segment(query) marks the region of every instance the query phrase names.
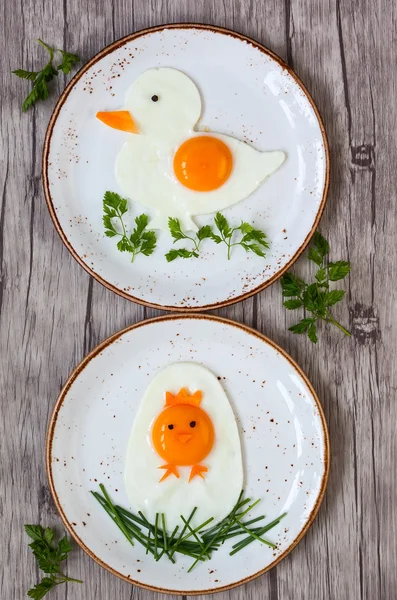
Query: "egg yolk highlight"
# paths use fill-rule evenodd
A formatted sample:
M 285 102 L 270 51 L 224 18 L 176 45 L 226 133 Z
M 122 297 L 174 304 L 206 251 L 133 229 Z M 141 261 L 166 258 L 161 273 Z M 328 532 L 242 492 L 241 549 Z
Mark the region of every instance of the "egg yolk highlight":
M 179 404 L 172 406 L 166 407 L 157 418 L 152 428 L 152 440 L 156 452 L 171 465 L 184 466 L 196 465 L 208 455 L 212 448 L 214 440 L 214 431 L 212 423 L 207 413 L 199 407 L 186 404 Z
M 183 185 L 192 190 L 204 192 L 215 190 L 224 184 L 229 177 L 232 169 L 233 163 L 232 153 L 226 144 L 219 139 L 209 136 L 197 136 L 188 140 L 181 145 L 177 151 L 174 158 L 174 171 L 177 178 Z

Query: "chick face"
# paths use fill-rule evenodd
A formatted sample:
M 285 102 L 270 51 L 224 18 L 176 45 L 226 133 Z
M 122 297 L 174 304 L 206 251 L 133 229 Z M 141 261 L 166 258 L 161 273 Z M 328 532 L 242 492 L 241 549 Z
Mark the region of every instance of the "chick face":
M 213 425 L 207 413 L 198 406 L 187 404 L 177 404 L 165 408 L 156 419 L 152 431 L 152 440 L 156 452 L 171 465 L 188 466 L 197 464 L 207 456 L 212 448 L 214 440 L 214 430 Z

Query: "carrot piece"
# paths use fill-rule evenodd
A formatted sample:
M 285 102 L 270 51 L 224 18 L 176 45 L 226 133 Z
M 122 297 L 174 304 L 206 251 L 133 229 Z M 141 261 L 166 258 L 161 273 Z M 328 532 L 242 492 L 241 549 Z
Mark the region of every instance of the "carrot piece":
M 112 128 L 132 133 L 139 133 L 138 129 L 129 111 L 123 110 L 121 111 L 97 112 L 96 117 L 102 122 Z

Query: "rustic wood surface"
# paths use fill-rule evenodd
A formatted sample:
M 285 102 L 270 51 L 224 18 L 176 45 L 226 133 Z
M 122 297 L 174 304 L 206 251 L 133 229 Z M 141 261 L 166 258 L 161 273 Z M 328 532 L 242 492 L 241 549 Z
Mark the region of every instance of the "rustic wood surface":
M 310 89 L 324 119 L 330 142 L 332 167 L 330 194 L 320 230 L 330 239 L 334 259 L 348 258 L 354 269 L 346 284 L 347 298 L 336 314 L 354 333 L 350 340 L 336 330 L 322 330 L 318 347 L 286 330 L 294 317 L 282 309 L 279 283 L 254 298 L 218 312 L 255 327 L 286 348 L 308 374 L 322 399 L 329 425 L 332 449 L 331 475 L 325 499 L 315 523 L 299 546 L 276 568 L 250 584 L 218 595 L 217 599 L 326 600 L 394 600 L 397 596 L 397 539 L 396 358 L 397 327 L 395 318 L 397 149 L 395 131 L 397 121 L 396 58 L 396 15 L 392 0 L 228 0 L 5 0 L 2 4 L 0 23 L 1 99 L 0 188 L 2 192 L 0 212 L 0 385 L 2 402 L 0 440 L 1 598 L 21 600 L 40 576 L 27 545 L 23 524 L 28 522 L 61 525 L 47 487 L 44 454 L 46 428 L 51 408 L 69 372 L 89 350 L 109 335 L 127 325 L 157 314 L 114 295 L 88 276 L 65 250 L 49 218 L 41 183 L 41 151 L 46 128 L 55 100 L 67 81 L 62 76 L 52 97 L 23 115 L 19 108 L 28 84 L 10 74 L 12 67 L 34 68 L 42 58 L 35 39 L 39 36 L 53 44 L 78 53 L 85 61 L 110 42 L 135 30 L 166 22 L 187 21 L 219 24 L 252 36 L 276 52 L 292 66 Z M 59 586 L 49 597 L 68 600 L 127 599 L 152 600 L 161 596 L 126 584 L 99 567 L 79 549 L 68 560 L 69 573 L 84 580 L 84 585 Z M 305 259 L 301 259 L 296 267 L 304 269 Z

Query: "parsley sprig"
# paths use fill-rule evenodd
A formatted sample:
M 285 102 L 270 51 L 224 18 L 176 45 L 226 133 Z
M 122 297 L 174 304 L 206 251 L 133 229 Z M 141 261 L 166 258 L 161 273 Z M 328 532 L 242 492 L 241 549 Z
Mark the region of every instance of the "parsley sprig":
M 313 237 L 312 243 L 309 249 L 308 258 L 319 267 L 315 275 L 315 282 L 308 284 L 300 278 L 289 272 L 282 276 L 281 283 L 283 297 L 287 298 L 282 304 L 289 310 L 294 310 L 302 307 L 313 316 L 303 318 L 296 324 L 288 329 L 294 333 L 299 334 L 306 334 L 313 343 L 317 343 L 317 323 L 321 320 L 336 326 L 346 335 L 352 335 L 330 314 L 330 308 L 340 301 L 345 296 L 345 291 L 336 289 L 330 290 L 330 283 L 343 279 L 350 273 L 350 263 L 346 261 L 327 262 L 327 257 L 329 253 L 329 245 L 327 241 L 320 233 L 316 232 Z
M 200 245 L 203 240 L 207 238 L 212 238 L 212 229 L 210 225 L 207 225 L 200 228 L 194 236 L 190 236 L 182 231 L 179 219 L 170 217 L 168 221 L 169 230 L 174 241 L 174 243 L 180 240 L 189 240 L 194 244 L 190 250 L 186 248 L 172 249 L 164 255 L 169 263 L 177 258 L 189 258 L 193 257 L 198 258 L 199 254 Z
M 154 231 L 146 229 L 149 222 L 149 217 L 145 214 L 141 214 L 135 218 L 135 228 L 129 236 L 122 216 L 128 211 L 128 201 L 115 192 L 107 191 L 104 196 L 103 203 L 103 222 L 105 229 L 105 235 L 108 237 L 121 237 L 116 246 L 120 252 L 129 252 L 131 255 L 131 262 L 133 262 L 137 255 L 142 254 L 148 257 L 155 251 L 157 238 Z M 121 227 L 121 231 L 117 230 L 113 220 L 117 219 Z
M 189 258 L 193 257 L 198 258 L 200 245 L 203 240 L 209 238 L 217 244 L 225 243 L 227 247 L 227 254 L 228 260 L 230 260 L 232 247 L 240 245 L 248 252 L 253 252 L 259 256 L 265 257 L 264 249 L 268 249 L 269 245 L 267 241 L 266 235 L 263 231 L 256 229 L 247 222 L 242 222 L 239 226 L 232 228 L 225 217 L 219 211 L 214 218 L 214 225 L 220 234 L 214 233 L 212 226 L 208 225 L 201 227 L 195 235 L 188 235 L 182 231 L 179 220 L 175 218 L 169 218 L 168 224 L 171 235 L 175 242 L 183 239 L 188 240 L 194 244 L 190 249 L 184 248 L 172 249 L 165 255 L 168 263 L 178 258 Z M 240 232 L 242 236 L 240 240 L 236 240 L 236 232 Z
M 80 580 L 68 577 L 60 569 L 60 563 L 64 561 L 67 557 L 72 548 L 71 544 L 66 536 L 62 537 L 56 544 L 54 541 L 54 531 L 47 527 L 45 529 L 39 525 L 31 525 L 29 524 L 24 526 L 27 534 L 33 541 L 29 545 L 38 563 L 39 568 L 48 576 L 44 577 L 41 581 L 27 592 L 27 595 L 35 600 L 39 600 L 45 596 L 51 589 L 60 584 L 68 582 L 84 583 Z
M 218 244 L 225 243 L 227 247 L 227 257 L 230 261 L 232 247 L 239 245 L 243 247 L 246 252 L 252 252 L 261 257 L 265 257 L 264 249 L 268 249 L 269 247 L 266 235 L 263 231 L 256 229 L 253 226 L 246 222 L 242 222 L 238 227 L 231 228 L 225 216 L 218 212 L 214 218 L 214 222 L 219 234 L 212 234 L 213 241 Z M 242 233 L 242 237 L 240 240 L 236 240 L 236 232 Z
M 273 528 L 286 516 L 285 512 L 266 525 L 257 524 L 266 517 L 260 516 L 243 520 L 260 501 L 251 502 L 250 498 L 243 499 L 243 491 L 232 511 L 221 521 L 210 527 L 207 526 L 214 521 L 213 516 L 197 526 L 193 527 L 192 520 L 198 508 L 193 509 L 188 518 L 181 516 L 181 524 L 176 526 L 171 534 L 166 527 L 166 518 L 164 514 L 156 514 L 155 523 L 150 523 L 141 511 L 135 514 L 113 503 L 104 485 L 100 484 L 101 493 L 92 490 L 92 494 L 132 546 L 137 542 L 146 549 L 146 554 L 151 554 L 157 562 L 165 555 L 173 564 L 177 553 L 189 556 L 194 559 L 187 572 L 191 572 L 198 562 L 210 559 L 213 553 L 228 539 L 243 535 L 244 537 L 235 543 L 228 554 L 233 555 L 251 543 L 256 540 L 276 550 L 278 546 L 262 536 Z
M 29 71 L 22 69 L 13 70 L 12 73 L 21 78 L 28 80 L 32 82 L 32 90 L 25 99 L 22 105 L 22 111 L 25 112 L 31 106 L 39 100 L 45 100 L 49 95 L 48 83 L 52 81 L 58 74 L 61 70 L 64 74 L 68 74 L 71 70 L 80 60 L 78 56 L 64 51 L 60 49 L 54 49 L 40 39 L 37 41 L 46 49 L 50 56 L 48 63 L 39 71 Z M 61 62 L 55 67 L 53 63 L 54 57 L 57 52 L 61 54 Z

